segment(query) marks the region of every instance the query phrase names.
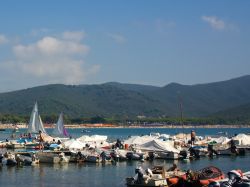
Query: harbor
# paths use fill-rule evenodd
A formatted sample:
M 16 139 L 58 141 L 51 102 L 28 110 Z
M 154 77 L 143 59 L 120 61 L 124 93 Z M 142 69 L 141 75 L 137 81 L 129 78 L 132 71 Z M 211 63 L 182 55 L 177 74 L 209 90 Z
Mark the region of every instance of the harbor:
M 196 171 L 211 165 L 216 166 L 222 170 L 225 174 L 232 169 L 240 169 L 244 172 L 249 171 L 249 162 L 250 160 L 249 155 L 241 156 L 234 156 L 223 155 L 219 156 L 214 156 L 213 158 L 205 157 L 200 157 L 199 159 L 183 160 L 170 160 L 162 159 L 146 160 L 142 162 L 139 160 L 132 160 L 116 162 L 97 163 L 87 162 L 81 162 L 75 163 L 71 162 L 67 163 L 40 163 L 36 165 L 18 167 L 20 166 L 1 166 L 0 179 L 0 184 L 6 186 L 14 186 L 18 184 L 20 186 L 26 186 L 26 183 L 19 181 L 29 180 L 30 185 L 39 186 L 37 185 L 46 186 L 54 186 L 59 183 L 63 186 L 113 186 L 117 187 L 122 186 L 126 187 L 126 178 L 135 175 L 134 171 L 136 167 L 140 166 L 144 168 L 151 168 L 158 165 L 164 166 L 166 169 L 171 167 L 173 163 L 177 163 L 177 167 L 187 171 L 189 169 Z M 125 129 L 126 133 L 119 129 L 109 129 L 109 133 L 113 135 L 112 139 L 114 140 L 118 137 L 126 137 L 130 135 L 133 135 L 131 129 Z M 91 129 L 91 134 L 108 134 L 105 128 L 101 129 Z M 163 133 L 169 132 L 174 134 L 176 132 L 169 129 L 156 129 L 154 130 Z M 83 135 L 78 131 L 81 129 L 68 129 L 69 133 Z M 141 129 L 136 131 L 134 135 L 138 134 L 140 132 L 145 134 L 152 129 Z M 232 133 L 238 133 L 240 129 L 232 129 Z M 216 135 L 216 128 L 209 131 L 213 131 Z M 206 133 L 205 129 L 199 131 Z M 117 137 L 113 134 L 117 133 Z M 6 151 L 6 149 L 2 149 L 2 151 Z M 23 130 L 19 131 L 23 133 Z M 1 134 L 2 136 L 7 134 Z M 47 131 L 51 132 L 52 130 Z
M 17 179 L 11 178 L 15 176 L 21 177 L 26 172 L 32 172 L 31 184 L 49 186 L 49 181 L 60 181 L 60 185 L 75 186 L 77 181 L 78 184 L 100 186 L 105 183 L 108 186 L 134 186 L 140 184 L 147 186 L 145 182 L 139 182 L 132 178 L 135 173 L 135 168 L 153 168 L 158 165 L 164 170 L 163 179 L 160 178 L 156 179 L 164 182 L 159 184 L 174 186 L 168 183 L 171 177 L 180 177 L 184 175 L 190 170 L 198 172 L 203 170 L 207 167 L 217 167 L 223 174 L 223 178 L 215 178 L 211 181 L 206 180 L 206 185 L 215 180 L 224 179 L 224 174 L 231 170 L 239 169 L 243 172 L 249 172 L 250 150 L 250 135 L 247 133 L 250 129 L 246 128 L 228 128 L 226 132 L 216 128 L 212 129 L 198 128 L 194 130 L 187 129 L 157 128 L 152 133 L 152 128 L 88 128 L 88 130 L 75 128 L 65 128 L 62 113 L 59 116 L 56 125 L 52 128 L 44 128 L 43 124 L 38 111 L 38 107 L 36 103 L 31 114 L 28 128 L 17 129 L 13 128 L 0 132 L 1 144 L 0 152 L 1 154 L 1 167 L 0 182 L 6 186 L 14 184 Z M 182 173 L 164 174 L 174 163 Z M 8 181 L 4 179 L 9 173 L 13 173 Z M 84 177 L 89 179 L 84 182 L 80 180 Z M 59 175 L 49 175 L 54 172 L 59 173 Z M 43 177 L 48 177 L 48 180 L 44 180 Z M 93 179 L 98 176 L 98 180 Z M 22 187 L 22 183 L 17 185 Z M 155 186 L 159 186 L 154 182 Z

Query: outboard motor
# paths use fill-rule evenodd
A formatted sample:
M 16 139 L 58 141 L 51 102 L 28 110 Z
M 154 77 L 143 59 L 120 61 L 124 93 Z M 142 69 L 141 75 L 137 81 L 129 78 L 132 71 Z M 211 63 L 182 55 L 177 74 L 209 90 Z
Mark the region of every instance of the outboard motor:
M 179 154 L 181 155 L 183 159 L 186 159 L 188 156 L 188 152 L 185 150 L 181 150 Z
M 212 181 L 214 182 L 210 182 L 208 186 L 209 187 L 220 187 L 220 183 L 216 181 Z
M 148 152 L 149 160 L 151 160 L 151 161 L 155 159 L 156 155 L 154 152 Z
M 250 187 L 250 182 L 248 181 L 246 181 L 242 179 L 242 175 L 241 171 L 237 170 L 233 170 L 229 172 L 228 171 L 228 176 L 229 180 L 221 183 L 221 184 L 218 182 L 212 182 L 207 186 L 210 187 Z
M 200 150 L 197 150 L 192 147 L 189 148 L 190 155 L 191 155 L 198 159 L 200 158 L 199 151 Z
M 107 157 L 106 153 L 103 151 L 100 155 L 102 159 L 102 162 L 105 162 Z
M 221 185 L 221 187 L 232 187 L 234 183 L 239 183 L 237 182 L 241 181 L 242 177 L 242 175 L 239 171 L 235 170 L 231 170 L 233 171 L 228 172 L 228 176 L 229 180 L 225 182 L 224 181 Z
M 143 175 L 143 169 L 141 167 L 137 167 L 135 170 L 135 175 L 136 173 L 138 177 L 137 178 L 136 183 L 138 184 L 142 184 L 143 182 L 143 177 L 144 173 Z
M 4 154 L 0 154 L 0 163 L 2 163 L 3 155 Z

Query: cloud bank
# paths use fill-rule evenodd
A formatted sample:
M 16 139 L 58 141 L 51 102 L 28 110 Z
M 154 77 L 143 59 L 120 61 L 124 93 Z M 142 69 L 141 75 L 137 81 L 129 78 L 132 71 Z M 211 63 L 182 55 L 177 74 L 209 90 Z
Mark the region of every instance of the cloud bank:
M 66 31 L 56 37 L 54 36 L 45 36 L 31 43 L 25 44 L 18 44 L 13 46 L 12 49 L 13 58 L 6 61 L 0 65 L 4 71 L 16 78 L 16 74 L 21 78 L 28 78 L 35 81 L 35 85 L 40 84 L 60 83 L 67 84 L 78 84 L 82 83 L 86 81 L 87 77 L 98 72 L 100 68 L 100 65 L 86 66 L 85 57 L 90 51 L 90 47 L 82 42 L 85 36 L 85 32 L 78 31 L 74 32 Z

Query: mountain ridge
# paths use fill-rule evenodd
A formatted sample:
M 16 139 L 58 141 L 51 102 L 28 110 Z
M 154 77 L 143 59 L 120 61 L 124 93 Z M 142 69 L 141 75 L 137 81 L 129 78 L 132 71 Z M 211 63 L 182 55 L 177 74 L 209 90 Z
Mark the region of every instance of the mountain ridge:
M 0 93 L 0 114 L 8 114 L 29 115 L 32 109 L 34 102 L 37 101 L 39 105 L 39 109 L 40 113 L 46 115 L 57 114 L 62 111 L 66 114 L 72 117 L 88 117 L 92 116 L 119 117 L 127 118 L 139 116 L 154 117 L 170 116 L 171 117 L 178 117 L 180 112 L 179 105 L 182 104 L 183 108 L 183 113 L 185 117 L 200 117 L 209 116 L 218 112 L 227 110 L 231 108 L 243 106 L 245 104 L 250 103 L 250 75 L 246 75 L 228 80 L 210 83 L 189 85 L 184 85 L 176 83 L 171 83 L 162 87 L 148 85 L 130 84 L 126 83 L 110 82 L 101 84 L 85 85 L 70 85 L 56 84 L 44 85 L 10 92 Z

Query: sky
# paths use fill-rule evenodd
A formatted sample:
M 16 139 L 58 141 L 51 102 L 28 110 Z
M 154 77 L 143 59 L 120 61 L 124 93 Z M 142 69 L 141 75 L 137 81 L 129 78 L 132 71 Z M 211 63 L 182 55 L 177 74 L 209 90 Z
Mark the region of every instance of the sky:
M 115 82 L 164 86 L 172 82 L 188 85 L 220 81 L 250 74 L 250 10 L 250 1 L 241 0 L 237 1 L 225 0 L 216 1 L 206 0 L 175 1 L 159 0 L 102 0 L 76 0 L 72 1 L 64 0 L 48 0 L 38 1 L 28 0 L 22 1 L 16 0 L 0 1 L 0 92 L 16 90 L 42 85 L 59 83 L 72 85 L 85 84 L 98 84 L 108 82 Z

